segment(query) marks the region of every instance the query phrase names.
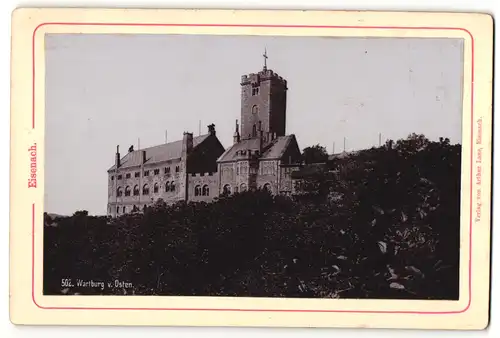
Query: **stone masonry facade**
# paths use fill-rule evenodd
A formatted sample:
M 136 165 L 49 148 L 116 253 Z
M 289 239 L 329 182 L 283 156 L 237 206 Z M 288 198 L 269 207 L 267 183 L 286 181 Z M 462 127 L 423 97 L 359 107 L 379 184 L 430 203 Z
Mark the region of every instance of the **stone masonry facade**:
M 194 137 L 192 133 L 185 132 L 181 140 L 136 151 L 131 147 L 126 155 L 121 157 L 118 146 L 115 156 L 115 163 L 108 171 L 108 203 L 107 214 L 113 217 L 132 212 L 140 212 L 160 199 L 169 204 L 181 201 L 190 202 L 210 202 L 222 194 L 233 194 L 248 190 L 265 189 L 274 194 L 291 195 L 293 191 L 292 172 L 301 169 L 301 153 L 295 135 L 286 135 L 286 107 L 287 81 L 265 66 L 261 71 L 241 77 L 241 129 L 236 122 L 232 145 L 225 149 L 218 139 L 213 124 L 209 126 L 207 134 Z

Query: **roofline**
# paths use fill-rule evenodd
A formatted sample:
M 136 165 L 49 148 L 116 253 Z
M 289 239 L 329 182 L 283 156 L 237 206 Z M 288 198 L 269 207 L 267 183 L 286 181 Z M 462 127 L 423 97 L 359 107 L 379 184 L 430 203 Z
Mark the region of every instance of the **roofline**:
M 158 164 L 166 163 L 172 161 L 179 160 L 182 158 L 180 157 L 176 157 L 168 160 L 153 162 L 147 162 L 142 165 L 137 165 L 120 167 L 120 168 L 127 169 L 139 168 L 143 166 Z M 117 171 L 113 168 L 114 166 L 112 168 L 108 169 L 108 173 Z
M 182 139 L 174 141 L 163 144 L 161 144 L 142 149 L 134 150 L 133 152 L 147 151 L 149 149 L 166 145 L 178 142 L 182 142 Z M 196 136 L 193 136 L 193 139 L 198 138 L 205 137 L 202 141 L 195 146 L 193 146 L 193 149 L 197 148 L 200 145 L 207 139 L 211 136 L 216 136 L 209 133 L 200 135 Z M 182 158 L 180 157 L 174 157 L 164 161 L 150 162 L 146 161 L 145 165 L 149 164 L 153 164 L 164 163 L 174 160 L 178 160 Z M 114 166 L 115 168 L 115 164 L 114 164 L 106 171 L 109 173 L 113 171 L 114 172 L 115 171 Z M 141 167 L 141 165 L 136 165 L 132 166 L 127 166 L 123 168 L 130 168 Z M 127 153 L 127 154 L 123 156 L 120 160 L 120 161 L 124 159 L 126 156 L 130 154 L 131 153 Z

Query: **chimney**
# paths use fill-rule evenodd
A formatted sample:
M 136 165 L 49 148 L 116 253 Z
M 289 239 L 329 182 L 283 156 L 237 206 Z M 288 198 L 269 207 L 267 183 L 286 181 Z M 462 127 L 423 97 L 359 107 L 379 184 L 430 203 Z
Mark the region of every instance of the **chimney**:
M 142 152 L 142 161 L 143 165 L 145 163 L 147 159 L 146 155 L 146 151 L 144 149 Z
M 210 124 L 209 126 L 208 124 L 208 132 L 210 135 L 214 135 L 214 136 L 216 135 L 215 126 L 214 124 Z
M 120 162 L 121 158 L 120 160 L 119 146 L 117 145 L 116 151 L 116 155 L 115 160 L 116 169 L 118 169 L 118 166 L 119 168 L 121 164 Z
M 193 147 L 193 134 L 188 132 L 184 132 L 183 136 L 182 147 L 182 157 L 185 157 L 192 151 Z

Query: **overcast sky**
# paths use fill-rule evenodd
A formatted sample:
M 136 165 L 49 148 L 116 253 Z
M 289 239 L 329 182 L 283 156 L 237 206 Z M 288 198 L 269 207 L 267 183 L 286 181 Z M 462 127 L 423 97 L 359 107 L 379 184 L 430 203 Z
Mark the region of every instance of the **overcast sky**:
M 120 145 L 123 156 L 132 143 L 137 149 L 138 137 L 142 148 L 164 143 L 166 129 L 169 142 L 181 139 L 184 130 L 198 134 L 200 120 L 203 133 L 207 133 L 207 124 L 214 123 L 219 138 L 225 147 L 231 146 L 236 118 L 240 120 L 240 75 L 259 71 L 263 65 L 263 51 L 267 47 L 268 67 L 289 81 L 286 134 L 295 134 L 301 148 L 320 143 L 331 153 L 335 142 L 335 152 L 341 152 L 346 137 L 346 151 L 367 148 L 378 144 L 380 132 L 383 140 L 402 138 L 413 132 L 422 133 L 429 138 L 448 137 L 455 143 L 461 143 L 461 127 L 463 56 L 463 41 L 458 39 L 344 38 L 231 36 L 50 34 L 46 36 L 46 211 L 65 214 L 84 209 L 93 214 L 105 214 L 107 199 L 107 169 L 113 164 L 116 145 Z

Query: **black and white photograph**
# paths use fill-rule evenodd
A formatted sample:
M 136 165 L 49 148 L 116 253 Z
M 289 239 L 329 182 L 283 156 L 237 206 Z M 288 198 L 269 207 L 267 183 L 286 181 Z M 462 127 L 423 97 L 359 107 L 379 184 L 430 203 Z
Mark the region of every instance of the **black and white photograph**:
M 81 34 L 51 33 L 45 35 L 45 113 L 43 241 L 43 295 L 66 296 L 75 295 L 245 297 L 352 299 L 460 300 L 460 248 L 464 42 L 461 38 L 414 37 L 350 37 L 166 34 Z

